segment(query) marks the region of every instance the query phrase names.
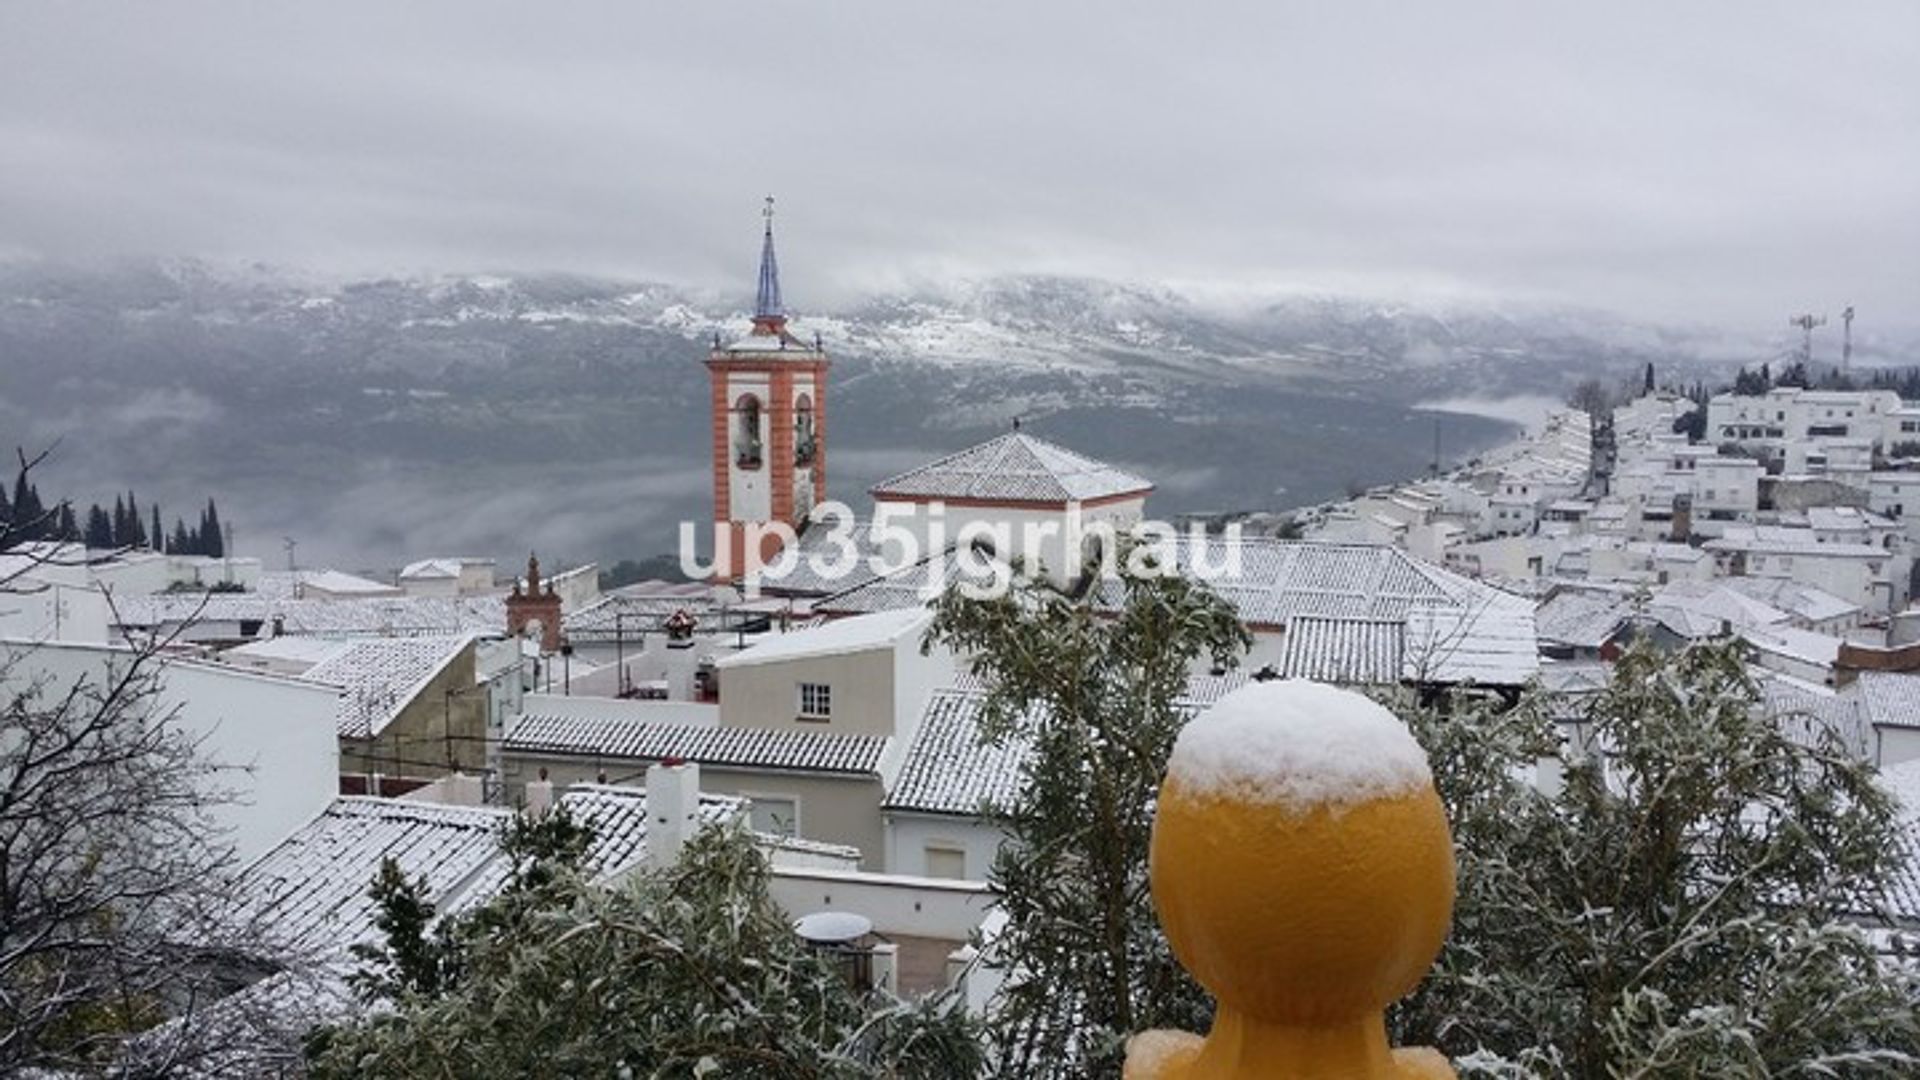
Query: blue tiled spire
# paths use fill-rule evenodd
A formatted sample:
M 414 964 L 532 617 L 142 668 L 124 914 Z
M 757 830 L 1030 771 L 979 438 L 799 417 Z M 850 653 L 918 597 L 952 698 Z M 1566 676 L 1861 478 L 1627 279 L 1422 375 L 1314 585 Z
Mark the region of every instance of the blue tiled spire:
M 763 326 L 776 332 L 786 319 L 782 304 L 772 227 L 774 199 L 768 195 L 763 213 L 765 226 L 754 317 L 757 328 Z

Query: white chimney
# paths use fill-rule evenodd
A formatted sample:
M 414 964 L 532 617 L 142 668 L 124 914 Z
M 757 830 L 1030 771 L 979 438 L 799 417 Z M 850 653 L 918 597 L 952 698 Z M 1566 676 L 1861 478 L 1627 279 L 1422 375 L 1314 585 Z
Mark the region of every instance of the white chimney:
M 545 816 L 552 808 L 554 801 L 554 786 L 552 781 L 548 779 L 546 769 L 541 767 L 538 779 L 526 783 L 524 794 L 524 813 L 536 818 Z
M 676 861 L 682 848 L 696 830 L 699 804 L 699 771 L 697 765 L 690 763 L 662 764 L 651 765 L 646 773 L 645 806 L 648 822 L 646 846 L 648 864 L 655 867 L 670 866 Z

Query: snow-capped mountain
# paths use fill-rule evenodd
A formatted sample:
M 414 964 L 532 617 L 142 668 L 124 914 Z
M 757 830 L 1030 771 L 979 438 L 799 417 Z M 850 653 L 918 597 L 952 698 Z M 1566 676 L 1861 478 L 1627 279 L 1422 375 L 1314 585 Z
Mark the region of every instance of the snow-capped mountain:
M 330 281 L 258 268 L 172 262 L 78 271 L 29 265 L 0 266 L 0 431 L 24 446 L 61 441 L 55 470 L 85 499 L 134 484 L 154 493 L 213 490 L 261 535 L 306 535 L 305 551 L 371 558 L 389 549 L 513 553 L 535 543 L 586 558 L 649 553 L 671 546 L 670 520 L 705 518 L 706 343 L 741 332 L 747 318 L 739 301 L 679 287 L 550 275 Z M 1029 276 L 864 298 L 834 310 L 794 312 L 796 332 L 819 335 L 834 358 L 829 414 L 834 493 L 855 502 L 873 480 L 1026 418 L 1035 430 L 1156 478 L 1156 511 L 1285 505 L 1328 497 L 1350 483 L 1397 479 L 1427 466 L 1432 453 L 1435 417 L 1414 407 L 1439 399 L 1558 395 L 1583 376 L 1625 377 L 1647 363 L 1689 369 L 1771 358 L 1785 340 L 1737 342 L 1703 331 L 1653 328 L 1586 313 L 1440 309 L 1315 296 L 1214 303 L 1164 287 Z M 1483 418 L 1446 419 L 1443 455 L 1461 458 L 1501 437 L 1504 428 Z

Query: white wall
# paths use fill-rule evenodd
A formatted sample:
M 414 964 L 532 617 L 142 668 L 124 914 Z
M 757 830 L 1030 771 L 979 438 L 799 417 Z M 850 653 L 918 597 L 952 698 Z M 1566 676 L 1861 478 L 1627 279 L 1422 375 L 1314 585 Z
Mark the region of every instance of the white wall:
M 1879 725 L 1875 727 L 1877 747 L 1877 764 L 1881 768 L 1920 758 L 1920 728 Z
M 207 791 L 231 793 L 232 799 L 214 806 L 210 816 L 243 862 L 256 857 L 322 810 L 338 792 L 337 690 L 201 662 L 165 659 L 157 669 L 161 683 L 154 705 L 154 716 L 168 715 L 188 733 L 202 741 L 202 755 L 219 769 L 206 778 Z M 0 652 L 19 658 L 1 678 L 11 690 L 21 680 L 44 676 L 53 686 L 68 687 L 80 679 L 102 680 L 131 661 L 129 650 L 101 646 L 45 645 L 0 642 Z
M 984 822 L 942 815 L 889 812 L 884 815 L 886 820 L 887 866 L 891 872 L 919 876 L 930 876 L 926 851 L 930 845 L 964 852 L 964 874 L 968 880 L 985 881 L 1004 836 L 1000 829 Z
M 965 941 L 985 919 L 998 901 L 984 884 L 923 878 L 913 876 L 808 868 L 775 869 L 769 882 L 772 899 L 792 917 L 823 911 L 847 911 L 868 917 L 877 932 Z

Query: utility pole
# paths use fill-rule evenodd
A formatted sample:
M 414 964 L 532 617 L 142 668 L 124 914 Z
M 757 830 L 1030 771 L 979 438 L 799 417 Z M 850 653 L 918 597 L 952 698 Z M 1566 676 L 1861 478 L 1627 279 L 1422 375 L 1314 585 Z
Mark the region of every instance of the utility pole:
M 1801 329 L 1803 333 L 1803 346 L 1801 352 L 1801 362 L 1810 366 L 1812 361 L 1811 344 L 1813 328 L 1826 325 L 1827 320 L 1824 315 L 1815 316 L 1809 312 L 1789 319 L 1789 325 Z
M 1855 313 L 1854 307 L 1850 304 L 1844 308 L 1842 315 L 1843 325 L 1843 348 L 1842 371 L 1847 373 L 1850 369 L 1850 361 L 1852 349 L 1851 332 L 1851 326 Z

